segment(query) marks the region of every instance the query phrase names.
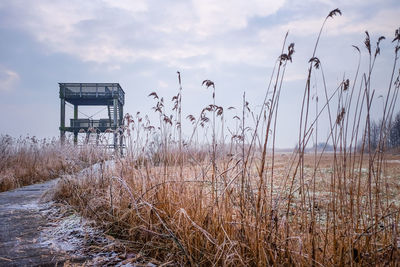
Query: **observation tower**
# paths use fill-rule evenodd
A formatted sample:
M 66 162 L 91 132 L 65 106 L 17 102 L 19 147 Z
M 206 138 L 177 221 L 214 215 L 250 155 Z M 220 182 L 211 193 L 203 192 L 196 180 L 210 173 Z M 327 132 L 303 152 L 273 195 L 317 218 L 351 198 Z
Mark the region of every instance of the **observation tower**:
M 122 154 L 123 144 L 123 110 L 125 99 L 125 93 L 119 83 L 59 83 L 59 94 L 61 102 L 60 115 L 60 134 L 61 142 L 65 142 L 65 132 L 72 132 L 74 135 L 74 143 L 78 144 L 78 134 L 82 133 L 86 134 L 86 142 L 90 139 L 90 134 L 96 134 L 96 143 L 98 143 L 100 133 L 113 133 L 113 146 L 116 151 L 119 147 Z M 78 112 L 79 106 L 106 106 L 108 113 L 108 118 L 104 118 L 95 120 L 90 118 L 78 118 Z M 74 111 L 73 116 L 70 120 L 69 126 L 66 125 L 65 108 L 66 102 L 73 105 Z

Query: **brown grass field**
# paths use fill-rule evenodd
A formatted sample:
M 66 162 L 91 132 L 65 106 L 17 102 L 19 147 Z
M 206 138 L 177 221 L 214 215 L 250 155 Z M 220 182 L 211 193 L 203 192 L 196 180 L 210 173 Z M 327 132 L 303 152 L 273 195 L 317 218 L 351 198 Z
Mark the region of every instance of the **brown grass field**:
M 266 175 L 265 181 L 260 181 L 255 165 L 249 169 L 243 189 L 241 166 L 235 158 L 226 158 L 218 162 L 217 169 L 222 170 L 217 177 L 213 189 L 210 159 L 205 159 L 195 164 L 185 163 L 182 170 L 179 165 L 158 166 L 140 165 L 128 159 L 121 159 L 113 169 L 104 169 L 90 177 L 67 177 L 59 183 L 54 199 L 66 201 L 85 216 L 96 220 L 106 233 L 118 239 L 131 251 L 140 251 L 144 258 L 158 264 L 177 265 L 212 265 L 235 266 L 258 265 L 353 265 L 357 266 L 395 264 L 398 259 L 399 196 L 400 156 L 393 155 L 385 157 L 381 184 L 372 186 L 372 217 L 367 179 L 368 159 L 356 168 L 353 179 L 334 172 L 334 153 L 323 155 L 314 177 L 314 154 L 305 154 L 304 187 L 300 182 L 300 177 L 290 166 L 297 161 L 291 154 L 279 154 L 275 156 L 274 176 Z M 273 164 L 269 156 L 267 166 Z M 345 171 L 351 173 L 353 168 Z M 269 166 L 267 172 L 272 173 Z
M 81 148 L 77 148 L 67 144 L 62 147 L 58 141 L 52 140 L 39 140 L 34 137 L 29 137 L 16 139 L 6 135 L 0 137 L 0 192 L 6 191 L 23 186 L 45 181 L 59 177 L 64 174 L 74 173 L 93 164 L 106 156 L 103 151 L 90 146 L 86 146 Z

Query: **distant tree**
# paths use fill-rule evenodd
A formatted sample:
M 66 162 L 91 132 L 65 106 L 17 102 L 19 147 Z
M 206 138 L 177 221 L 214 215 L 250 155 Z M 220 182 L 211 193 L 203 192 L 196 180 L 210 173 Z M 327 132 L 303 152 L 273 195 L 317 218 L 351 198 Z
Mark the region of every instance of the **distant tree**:
M 378 146 L 380 139 L 380 127 L 381 123 L 376 123 L 375 121 L 371 123 L 371 130 L 370 134 L 371 144 L 371 150 L 374 151 Z
M 400 111 L 395 117 L 395 118 L 392 122 L 390 129 L 389 136 L 389 146 L 392 148 L 399 148 L 400 146 Z
M 364 151 L 368 151 L 369 147 L 369 143 L 371 146 L 371 152 L 375 151 L 377 148 L 379 144 L 380 138 L 380 129 L 381 124 L 380 122 L 378 123 L 374 121 L 370 121 L 370 131 L 366 131 L 365 139 L 359 140 L 359 142 L 357 146 L 359 150 L 361 150 L 363 146 Z

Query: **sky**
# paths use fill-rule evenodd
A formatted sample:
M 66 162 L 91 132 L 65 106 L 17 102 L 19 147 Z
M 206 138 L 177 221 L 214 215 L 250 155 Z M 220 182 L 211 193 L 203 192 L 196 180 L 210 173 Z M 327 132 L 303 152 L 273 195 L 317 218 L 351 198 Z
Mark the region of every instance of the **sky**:
M 387 37 L 381 44 L 381 53 L 376 62 L 372 85 L 378 96 L 384 93 L 388 87 L 393 64 L 394 46 L 392 42 L 395 30 L 400 27 L 400 2 L 396 0 L 305 0 L 301 1 L 289 0 L 162 0 L 90 0 L 34 0 L 0 0 L 0 133 L 15 136 L 33 135 L 41 138 L 58 136 L 60 102 L 58 92 L 58 82 L 119 82 L 126 93 L 125 112 L 148 114 L 156 123 L 154 111 L 150 108 L 156 103 L 148 95 L 154 91 L 169 101 L 178 91 L 177 70 L 182 74 L 182 106 L 184 118 L 190 114 L 197 116 L 204 107 L 212 102 L 211 91 L 202 86 L 202 81 L 208 79 L 214 81 L 216 88 L 216 104 L 226 108 L 234 105 L 239 111 L 229 111 L 225 116 L 228 121 L 240 111 L 243 92 L 255 112 L 262 104 L 274 65 L 281 51 L 285 33 L 289 32 L 287 43 L 295 43 L 295 52 L 292 63 L 288 64 L 282 90 L 278 114 L 277 147 L 293 147 L 298 137 L 299 114 L 307 75 L 308 61 L 312 55 L 315 41 L 322 23 L 331 10 L 339 8 L 343 15 L 328 19 L 316 54 L 324 67 L 326 82 L 329 91 L 333 91 L 344 78 L 354 78 L 359 57 L 352 45 L 358 45 L 362 51 L 361 70 L 365 72 L 368 65 L 367 52 L 363 44 L 366 30 L 370 33 L 373 45 L 380 35 Z M 316 75 L 311 84 L 318 94 L 322 94 L 321 76 Z M 373 115 L 378 119 L 383 101 L 378 98 L 373 104 L 376 110 Z M 190 122 L 185 120 L 182 128 L 187 132 L 190 128 Z M 95 114 L 97 110 L 81 110 L 87 115 Z

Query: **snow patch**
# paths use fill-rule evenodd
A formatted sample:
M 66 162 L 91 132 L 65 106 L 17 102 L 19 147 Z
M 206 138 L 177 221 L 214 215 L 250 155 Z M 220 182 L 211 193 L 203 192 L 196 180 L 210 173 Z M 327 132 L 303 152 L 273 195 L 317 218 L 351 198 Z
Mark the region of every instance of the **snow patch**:
M 40 211 L 44 216 L 56 220 L 52 223 L 49 223 L 42 231 L 39 239 L 39 243 L 44 246 L 49 246 L 58 251 L 65 251 L 76 256 L 84 256 L 83 250 L 88 240 L 100 235 L 100 231 L 90 226 L 88 221 L 76 214 L 65 215 L 61 213 L 60 209 L 57 207 L 49 205 Z

